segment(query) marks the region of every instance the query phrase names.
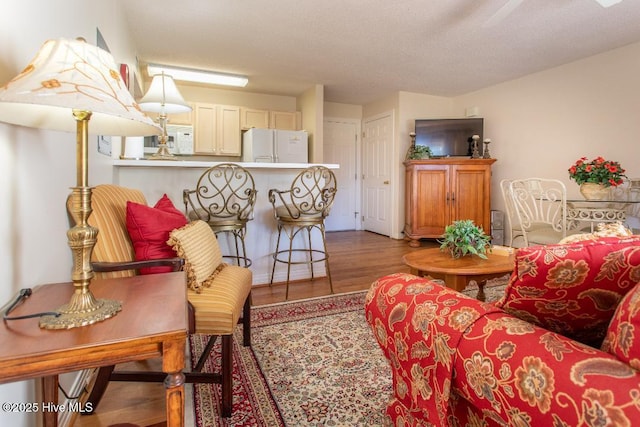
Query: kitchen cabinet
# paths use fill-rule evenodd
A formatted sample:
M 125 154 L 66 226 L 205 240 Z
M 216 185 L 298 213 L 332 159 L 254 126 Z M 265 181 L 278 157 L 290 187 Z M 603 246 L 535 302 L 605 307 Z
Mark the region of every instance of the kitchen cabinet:
M 262 128 L 269 128 L 269 110 L 264 110 L 241 107 L 241 129 Z
M 300 112 L 292 111 L 294 112 L 280 111 L 269 111 L 269 127 L 273 129 L 286 130 L 300 130 L 301 124 L 301 116 Z
M 241 107 L 200 103 L 196 103 L 194 107 L 194 153 L 197 154 L 221 156 L 241 156 L 240 112 Z
M 457 220 L 470 219 L 477 225 L 483 228 L 486 234 L 491 234 L 491 212 L 490 208 L 491 186 L 491 165 L 497 160 L 493 159 L 448 159 L 412 160 L 405 162 L 405 224 L 404 233 L 406 238 L 410 239 L 409 246 L 420 247 L 419 238 L 441 238 L 446 226 Z
M 173 125 L 182 125 L 191 126 L 193 125 L 194 115 L 193 111 L 194 107 L 195 107 L 193 103 L 189 103 L 193 110 L 183 113 L 168 114 L 168 124 Z
M 300 130 L 301 126 L 301 113 L 296 111 L 286 111 L 264 110 L 241 107 L 241 129 L 246 130 L 253 128 L 267 128 L 283 130 Z

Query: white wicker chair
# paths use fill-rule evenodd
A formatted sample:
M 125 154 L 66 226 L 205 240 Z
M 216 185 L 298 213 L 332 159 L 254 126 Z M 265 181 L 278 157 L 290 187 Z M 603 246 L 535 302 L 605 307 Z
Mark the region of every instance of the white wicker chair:
M 561 181 L 553 179 L 535 178 L 515 179 L 510 182 L 506 191 L 511 197 L 512 206 L 516 215 L 517 223 L 520 227 L 525 247 L 537 244 L 555 244 L 567 236 L 567 218 L 566 187 Z
M 510 193 L 510 188 L 511 180 L 505 179 L 500 181 L 500 187 L 505 206 L 505 210 L 507 225 L 509 232 L 508 246 L 513 246 L 514 241 L 519 238 L 523 238 L 523 232 L 521 226 L 519 225 L 517 215 L 513 203 L 512 197 Z

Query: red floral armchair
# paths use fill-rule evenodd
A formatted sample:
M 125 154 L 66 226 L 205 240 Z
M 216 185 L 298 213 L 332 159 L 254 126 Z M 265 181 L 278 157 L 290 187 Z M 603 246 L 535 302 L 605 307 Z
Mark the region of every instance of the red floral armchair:
M 640 245 L 638 236 L 624 239 L 613 238 L 562 245 L 539 246 L 521 249 L 516 253 L 516 266 L 502 299 L 495 304 L 483 303 L 426 279 L 407 274 L 396 274 L 381 278 L 372 284 L 365 305 L 367 321 L 391 366 L 393 377 L 393 395 L 387 409 L 388 426 L 548 426 L 552 427 L 597 426 L 640 426 Z

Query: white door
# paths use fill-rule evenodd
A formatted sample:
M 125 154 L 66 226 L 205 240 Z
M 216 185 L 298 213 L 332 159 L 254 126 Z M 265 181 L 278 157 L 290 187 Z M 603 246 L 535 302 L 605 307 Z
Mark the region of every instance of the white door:
M 332 209 L 329 216 L 325 221 L 326 231 L 351 230 L 358 229 L 357 213 L 359 209 L 357 182 L 361 182 L 357 178 L 357 137 L 360 125 L 358 121 L 334 119 L 326 119 L 324 123 L 323 158 L 324 163 L 340 164 L 340 168 L 334 171 L 337 180 L 338 188 Z
M 392 159 L 391 155 L 393 142 L 393 119 L 390 113 L 364 120 L 364 133 L 362 142 L 363 174 L 363 229 L 384 235 L 391 236 L 391 206 L 390 199 L 391 187 L 390 183 L 391 175 Z

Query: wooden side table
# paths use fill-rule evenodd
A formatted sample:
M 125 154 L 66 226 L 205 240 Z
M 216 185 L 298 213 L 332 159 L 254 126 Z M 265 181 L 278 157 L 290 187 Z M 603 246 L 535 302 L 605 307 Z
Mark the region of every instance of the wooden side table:
M 116 279 L 94 280 L 90 287 L 96 297 L 123 301 L 122 311 L 112 318 L 92 325 L 66 330 L 47 330 L 39 328 L 37 318 L 4 322 L 0 327 L 0 384 L 42 377 L 43 387 L 43 401 L 30 403 L 39 407 L 32 411 L 41 413 L 45 426 L 57 426 L 58 413 L 69 408 L 57 410 L 58 400 L 57 384 L 59 374 L 103 366 L 158 357 L 162 356 L 162 371 L 168 374 L 165 381 L 167 422 L 167 427 L 184 427 L 184 358 L 187 333 L 187 310 L 186 287 L 184 272 L 178 272 Z M 73 291 L 72 283 L 38 285 L 27 300 L 10 314 L 16 316 L 52 310 L 67 302 Z M 27 402 L 11 402 L 17 404 Z
M 515 255 L 499 255 L 487 253 L 487 260 L 476 256 L 468 256 L 456 259 L 452 258 L 450 254 L 443 252 L 438 248 L 429 248 L 412 252 L 403 256 L 403 262 L 410 267 L 411 273 L 420 276 L 430 276 L 434 278 L 444 280 L 446 286 L 460 292 L 473 280 L 477 282 L 479 288 L 478 299 L 484 302 L 484 284 L 488 280 L 502 276 L 513 271 L 515 264 Z

